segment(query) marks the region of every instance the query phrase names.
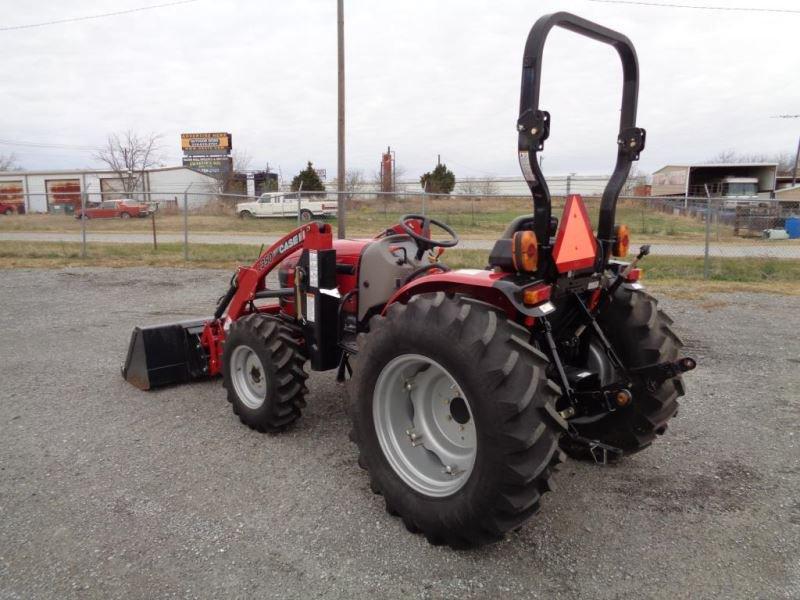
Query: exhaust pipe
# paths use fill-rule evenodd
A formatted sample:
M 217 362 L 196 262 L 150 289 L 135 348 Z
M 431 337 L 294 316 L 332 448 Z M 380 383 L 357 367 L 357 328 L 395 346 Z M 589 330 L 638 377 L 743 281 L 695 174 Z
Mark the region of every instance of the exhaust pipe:
M 135 328 L 132 333 L 125 362 L 121 370 L 123 377 L 131 384 L 142 390 L 187 382 L 207 377 L 208 369 L 208 358 L 199 340 L 206 323 L 205 319 L 175 323 Z

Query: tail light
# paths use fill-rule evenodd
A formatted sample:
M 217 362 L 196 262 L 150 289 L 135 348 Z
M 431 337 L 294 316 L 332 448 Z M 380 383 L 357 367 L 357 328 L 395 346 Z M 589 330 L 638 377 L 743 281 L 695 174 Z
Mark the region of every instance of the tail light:
M 628 255 L 630 243 L 629 230 L 626 225 L 617 225 L 615 228 L 615 240 L 612 249 L 612 254 L 617 257 L 624 257 Z
M 639 268 L 634 268 L 629 271 L 625 277 L 625 281 L 629 283 L 633 283 L 639 281 L 643 277 L 644 273 L 643 269 Z
M 523 289 L 523 303 L 528 306 L 534 306 L 550 299 L 551 292 L 551 288 L 549 285 L 537 284 L 536 285 Z
M 512 239 L 512 262 L 515 269 L 519 272 L 536 272 L 538 264 L 538 241 L 534 232 L 529 230 L 516 232 Z

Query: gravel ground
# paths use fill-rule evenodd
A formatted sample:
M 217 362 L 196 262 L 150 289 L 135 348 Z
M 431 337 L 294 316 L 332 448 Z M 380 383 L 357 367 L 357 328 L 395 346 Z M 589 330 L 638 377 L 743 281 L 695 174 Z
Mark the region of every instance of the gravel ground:
M 458 552 L 429 545 L 384 512 L 382 499 L 372 495 L 349 442 L 345 392 L 329 373 L 311 375 L 308 411 L 294 429 L 278 436 L 255 434 L 233 417 L 218 380 L 145 393 L 122 381 L 119 372 L 132 326 L 207 315 L 231 274 L 220 271 L 133 269 L 3 271 L 0 298 L 2 393 L 0 400 L 0 598 L 127 597 L 319 597 L 734 598 L 800 598 L 800 392 L 800 308 L 797 298 L 768 295 L 715 295 L 700 301 L 663 300 L 699 367 L 687 378 L 689 393 L 673 426 L 651 449 L 610 468 L 567 462 L 556 478 L 557 490 L 546 497 L 541 513 L 504 542 L 482 549 Z

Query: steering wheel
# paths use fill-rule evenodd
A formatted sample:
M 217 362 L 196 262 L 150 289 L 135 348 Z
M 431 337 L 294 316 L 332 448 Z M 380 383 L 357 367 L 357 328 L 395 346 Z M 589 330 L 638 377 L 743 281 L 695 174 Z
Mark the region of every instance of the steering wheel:
M 410 236 L 416 243 L 418 250 L 416 257 L 417 261 L 421 259 L 425 251 L 438 247 L 448 248 L 456 245 L 459 241 L 458 236 L 452 228 L 441 222 L 423 215 L 415 214 L 408 214 L 401 217 L 400 224 L 404 232 Z M 432 240 L 430 230 L 432 224 L 446 232 L 450 237 L 450 239 L 444 240 Z M 417 233 L 409 224 L 410 221 L 417 221 L 421 222 L 421 233 Z

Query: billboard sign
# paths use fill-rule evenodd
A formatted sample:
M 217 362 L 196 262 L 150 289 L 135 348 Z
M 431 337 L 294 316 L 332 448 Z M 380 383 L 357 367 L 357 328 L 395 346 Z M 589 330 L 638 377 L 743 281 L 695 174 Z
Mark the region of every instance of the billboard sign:
M 181 133 L 181 147 L 184 153 L 189 154 L 229 154 L 232 147 L 232 137 L 230 133 L 219 132 L 215 133 Z
M 219 176 L 224 175 L 232 171 L 232 158 L 227 156 L 215 157 L 204 157 L 188 156 L 183 158 L 183 165 L 185 166 L 212 176 Z

